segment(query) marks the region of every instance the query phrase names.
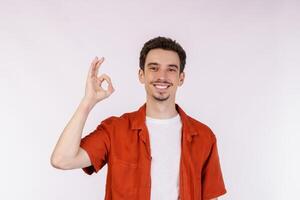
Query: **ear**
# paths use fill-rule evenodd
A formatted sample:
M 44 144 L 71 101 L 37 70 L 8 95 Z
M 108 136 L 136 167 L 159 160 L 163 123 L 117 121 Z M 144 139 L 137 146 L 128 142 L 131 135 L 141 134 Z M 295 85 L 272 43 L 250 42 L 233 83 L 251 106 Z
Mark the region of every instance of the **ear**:
M 185 76 L 185 72 L 181 72 L 179 76 L 179 86 L 181 86 L 184 82 Z
M 144 70 L 140 69 L 139 70 L 138 74 L 140 83 L 144 84 L 145 82 L 144 74 Z

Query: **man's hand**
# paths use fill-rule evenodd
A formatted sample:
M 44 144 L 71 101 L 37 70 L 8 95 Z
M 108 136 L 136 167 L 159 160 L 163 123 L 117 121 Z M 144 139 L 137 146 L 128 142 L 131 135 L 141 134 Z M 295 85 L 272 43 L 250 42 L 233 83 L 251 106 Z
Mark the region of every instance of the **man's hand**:
M 100 66 L 104 60 L 104 58 L 99 59 L 96 57 L 91 64 L 88 75 L 86 84 L 85 95 L 73 116 L 64 129 L 55 147 L 51 156 L 51 163 L 53 167 L 61 169 L 68 169 L 81 168 L 86 167 L 91 165 L 90 159 L 86 151 L 83 150 L 80 146 L 83 128 L 85 124 L 86 120 L 91 109 L 96 103 L 107 97 L 111 95 L 114 91 L 110 78 L 104 74 L 98 77 L 97 76 L 98 70 Z M 100 86 L 105 79 L 108 83 L 108 88 L 109 89 L 105 90 Z
M 98 76 L 98 70 L 100 66 L 103 62 L 105 58 L 98 59 L 98 57 L 95 57 L 90 66 L 86 83 L 85 93 L 84 100 L 93 106 L 100 101 L 110 96 L 115 90 L 113 87 L 111 80 L 109 76 L 105 74 Z M 101 87 L 103 81 L 107 81 L 108 85 L 107 91 Z

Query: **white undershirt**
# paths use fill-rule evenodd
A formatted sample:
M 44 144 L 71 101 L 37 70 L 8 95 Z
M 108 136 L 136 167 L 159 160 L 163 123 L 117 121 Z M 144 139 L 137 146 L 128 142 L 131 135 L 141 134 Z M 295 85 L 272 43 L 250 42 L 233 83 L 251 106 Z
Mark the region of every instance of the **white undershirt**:
M 179 114 L 175 115 L 177 116 L 167 119 L 156 119 L 146 116 L 146 124 L 149 132 L 151 153 L 152 158 L 151 169 L 151 200 L 177 200 L 179 195 L 179 165 L 180 161 L 181 141 L 181 129 L 182 125 L 181 120 Z

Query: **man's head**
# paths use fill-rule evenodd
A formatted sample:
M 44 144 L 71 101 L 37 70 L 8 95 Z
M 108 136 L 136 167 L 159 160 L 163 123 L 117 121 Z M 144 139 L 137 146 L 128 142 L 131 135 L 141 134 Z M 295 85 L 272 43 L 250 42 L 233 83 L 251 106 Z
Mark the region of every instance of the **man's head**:
M 185 67 L 186 61 L 186 54 L 184 50 L 179 43 L 175 42 L 177 41 L 170 38 L 163 37 L 159 36 L 150 40 L 145 43 L 140 53 L 139 61 L 139 65 L 140 69 L 144 70 L 145 63 L 147 55 L 148 54 L 150 50 L 159 48 L 161 49 L 173 51 L 177 53 L 179 57 L 180 61 L 180 72 L 183 72 Z
M 162 102 L 167 100 L 171 103 L 175 102 L 175 99 L 177 87 L 182 85 L 184 80 L 185 75 L 184 70 L 186 59 L 186 55 L 184 50 L 176 41 L 169 38 L 161 37 L 156 37 L 146 42 L 143 47 L 140 53 L 140 62 L 139 79 L 141 83 L 145 84 L 145 88 L 147 93 L 147 98 L 153 100 Z

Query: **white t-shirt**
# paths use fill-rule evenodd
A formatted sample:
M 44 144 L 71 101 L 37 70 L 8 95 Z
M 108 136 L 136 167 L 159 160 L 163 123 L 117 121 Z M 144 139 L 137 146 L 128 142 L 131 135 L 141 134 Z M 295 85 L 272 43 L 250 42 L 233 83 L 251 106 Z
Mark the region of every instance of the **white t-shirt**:
M 151 165 L 151 200 L 177 200 L 179 195 L 179 166 L 180 162 L 181 142 L 181 130 L 182 124 L 179 113 L 176 116 L 168 119 L 156 119 L 146 116 L 146 124 L 148 129 L 150 140 L 150 144 L 152 160 Z

